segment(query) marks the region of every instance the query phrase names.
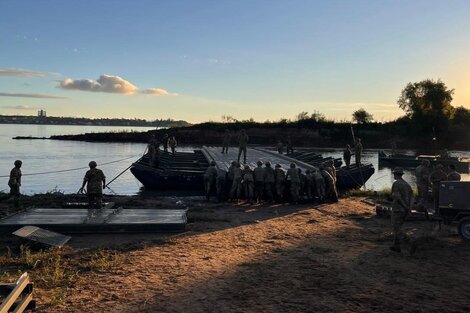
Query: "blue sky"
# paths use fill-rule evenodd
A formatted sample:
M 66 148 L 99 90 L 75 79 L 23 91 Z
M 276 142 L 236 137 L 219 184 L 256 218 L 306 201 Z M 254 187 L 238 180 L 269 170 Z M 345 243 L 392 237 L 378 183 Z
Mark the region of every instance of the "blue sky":
M 349 120 L 352 112 L 361 107 L 371 112 L 377 120 L 390 120 L 402 114 L 395 104 L 401 90 L 408 83 L 428 78 L 441 79 L 451 88 L 455 88 L 454 105 L 470 106 L 469 70 L 470 40 L 470 1 L 315 1 L 289 0 L 249 1 L 8 1 L 0 0 L 0 114 L 35 114 L 36 108 L 44 108 L 50 115 L 59 116 L 165 118 L 184 119 L 192 122 L 221 119 L 221 115 L 231 115 L 239 119 L 254 118 L 261 121 L 293 117 L 301 111 L 319 111 L 331 118 Z

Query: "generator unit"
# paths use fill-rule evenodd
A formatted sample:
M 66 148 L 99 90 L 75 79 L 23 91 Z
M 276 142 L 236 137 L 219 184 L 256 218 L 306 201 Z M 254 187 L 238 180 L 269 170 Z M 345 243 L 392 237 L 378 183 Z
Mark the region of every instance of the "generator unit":
M 470 240 L 470 181 L 444 181 L 440 183 L 439 194 L 439 215 L 445 224 L 458 223 L 458 230 L 461 237 L 465 240 Z

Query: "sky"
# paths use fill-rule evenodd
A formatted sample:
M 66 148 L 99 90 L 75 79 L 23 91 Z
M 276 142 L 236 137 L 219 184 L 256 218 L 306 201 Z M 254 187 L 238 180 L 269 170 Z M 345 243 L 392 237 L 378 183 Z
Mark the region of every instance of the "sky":
M 334 120 L 350 120 L 353 111 L 364 107 L 378 121 L 391 120 L 403 114 L 396 103 L 402 89 L 409 83 L 429 78 L 443 80 L 449 88 L 455 89 L 453 105 L 470 107 L 470 1 L 404 0 L 333 0 L 325 1 L 303 0 L 254 0 L 92 1 L 34 0 L 14 1 L 0 0 L 0 114 L 35 115 L 38 109 L 44 109 L 51 116 L 116 117 L 153 119 L 162 118 L 182 119 L 190 122 L 221 121 L 222 116 L 261 121 L 295 117 L 296 113 L 317 111 Z

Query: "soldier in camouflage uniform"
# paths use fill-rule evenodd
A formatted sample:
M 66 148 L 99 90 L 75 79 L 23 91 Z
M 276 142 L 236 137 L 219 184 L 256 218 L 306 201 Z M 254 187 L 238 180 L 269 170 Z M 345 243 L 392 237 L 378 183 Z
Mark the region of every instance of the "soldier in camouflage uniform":
M 266 163 L 265 161 L 264 178 L 264 189 L 267 201 L 270 203 L 272 203 L 274 199 L 273 194 L 274 185 L 275 181 L 275 172 L 273 168 L 272 169 L 271 164 L 268 160 Z
M 14 200 L 14 207 L 17 208 L 19 207 L 21 180 L 22 173 L 21 171 L 22 161 L 18 160 L 17 159 L 14 163 L 14 168 L 11 170 L 9 179 L 8 184 L 10 188 L 10 196 L 12 196 Z
M 240 132 L 238 139 L 239 147 L 238 159 L 238 163 L 240 163 L 240 159 L 243 152 L 243 163 L 246 163 L 247 146 L 249 138 L 244 129 L 243 128 Z
M 281 203 L 284 195 L 285 175 L 285 174 L 280 164 L 276 164 L 275 167 L 275 182 L 276 200 Z
M 209 201 L 211 195 L 215 194 L 217 173 L 216 165 L 215 161 L 211 161 L 209 166 L 206 171 L 204 175 L 204 180 L 206 196 L 206 200 Z
M 300 179 L 298 170 L 296 167 L 295 163 L 291 163 L 286 175 L 286 180 L 290 181 L 290 186 L 291 202 L 294 203 L 298 203 L 299 199 L 300 185 Z
M 222 154 L 227 153 L 228 153 L 228 148 L 230 143 L 231 135 L 229 130 L 227 128 L 223 137 L 223 139 Z
M 106 178 L 104 174 L 101 170 L 96 168 L 97 164 L 94 160 L 89 163 L 90 170 L 87 171 L 84 178 L 82 186 L 79 191 L 82 193 L 86 185 L 87 187 L 87 194 L 90 208 L 101 209 L 102 205 L 102 201 L 103 191 L 106 185 Z
M 224 201 L 226 193 L 226 188 L 225 190 L 227 176 L 227 172 L 225 170 L 219 169 L 217 171 L 216 183 L 216 187 L 217 197 L 218 202 L 220 202 Z
M 254 196 L 254 179 L 253 172 L 250 168 L 249 165 L 245 165 L 244 169 L 242 173 L 242 184 L 244 192 L 245 198 L 250 204 L 253 202 Z
M 320 203 L 324 201 L 326 196 L 326 191 L 325 180 L 322 175 L 320 169 L 315 169 L 312 174 L 315 182 L 315 193 L 318 198 L 318 200 Z
M 173 136 L 171 136 L 168 140 L 168 145 L 170 146 L 172 154 L 175 155 L 176 151 L 177 142 L 175 137 Z
M 400 242 L 404 236 L 402 228 L 404 222 L 407 215 L 410 211 L 411 204 L 413 192 L 410 186 L 402 177 L 404 172 L 402 168 L 398 167 L 393 170 L 395 181 L 392 186 L 392 200 L 393 198 L 391 221 L 393 228 L 394 242 L 390 249 L 395 252 L 401 252 Z
M 229 175 L 233 178 L 229 196 L 230 201 L 239 200 L 241 195 L 242 187 L 241 181 L 242 179 L 242 170 L 240 169 L 240 165 L 237 161 L 233 161 L 231 166 L 230 169 Z
M 434 213 L 438 213 L 439 203 L 439 192 L 440 182 L 443 181 L 447 180 L 447 175 L 443 170 L 443 165 L 441 164 L 436 164 L 436 169 L 432 172 L 430 176 L 430 180 L 432 183 L 432 190 L 434 205 Z
M 264 170 L 266 170 L 262 167 L 263 163 L 261 161 L 257 161 L 257 167 L 253 170 L 254 174 L 255 194 L 255 199 L 257 203 L 259 203 L 263 200 L 264 182 Z

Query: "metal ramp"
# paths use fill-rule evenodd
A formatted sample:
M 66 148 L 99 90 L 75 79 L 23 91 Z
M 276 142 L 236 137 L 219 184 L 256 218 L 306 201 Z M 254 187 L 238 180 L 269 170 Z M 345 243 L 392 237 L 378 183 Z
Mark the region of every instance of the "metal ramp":
M 57 247 L 61 247 L 67 243 L 72 237 L 64 235 L 58 233 L 49 231 L 35 226 L 25 226 L 12 233 L 13 235 L 36 242 L 48 245 Z

